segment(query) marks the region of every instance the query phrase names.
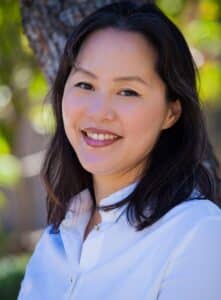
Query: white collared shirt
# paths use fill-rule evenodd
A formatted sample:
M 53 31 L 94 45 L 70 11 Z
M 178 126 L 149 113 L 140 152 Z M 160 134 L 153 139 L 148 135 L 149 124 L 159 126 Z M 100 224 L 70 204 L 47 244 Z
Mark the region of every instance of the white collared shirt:
M 85 189 L 74 198 L 66 215 L 59 227 L 60 232 L 56 234 L 51 231 L 51 225 L 45 229 L 29 261 L 17 300 L 216 300 L 221 299 L 221 211 L 219 207 L 209 200 L 193 200 L 189 199 L 173 208 L 151 226 L 137 232 L 127 221 L 125 211 L 127 204 L 122 207 L 106 212 L 101 211 L 101 221 L 99 230 L 93 229 L 83 242 L 84 233 L 91 215 L 92 207 L 92 201 L 89 190 Z M 118 202 L 131 193 L 137 183 L 137 181 L 101 200 L 100 205 L 105 205 Z M 191 196 L 195 196 L 198 191 L 194 190 Z

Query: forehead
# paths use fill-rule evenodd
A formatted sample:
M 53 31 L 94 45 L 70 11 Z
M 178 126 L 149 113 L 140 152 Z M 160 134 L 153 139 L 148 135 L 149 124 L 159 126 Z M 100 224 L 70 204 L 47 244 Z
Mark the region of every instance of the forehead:
M 139 33 L 120 30 L 113 28 L 99 30 L 94 32 L 87 37 L 81 46 L 78 54 L 75 63 L 85 67 L 87 69 L 100 71 L 98 69 L 108 72 L 117 73 L 121 72 L 125 75 L 128 71 L 130 73 L 134 71 L 144 74 L 149 71 L 153 71 L 156 59 L 156 52 L 153 47 L 143 35 Z

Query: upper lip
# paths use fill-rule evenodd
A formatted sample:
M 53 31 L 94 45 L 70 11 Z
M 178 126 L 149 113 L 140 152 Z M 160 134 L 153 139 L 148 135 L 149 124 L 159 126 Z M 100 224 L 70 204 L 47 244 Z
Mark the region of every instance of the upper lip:
M 119 135 L 115 133 L 105 129 L 101 129 L 92 127 L 88 128 L 85 128 L 81 130 L 88 133 L 106 134 L 109 134 L 114 135 L 120 137 Z

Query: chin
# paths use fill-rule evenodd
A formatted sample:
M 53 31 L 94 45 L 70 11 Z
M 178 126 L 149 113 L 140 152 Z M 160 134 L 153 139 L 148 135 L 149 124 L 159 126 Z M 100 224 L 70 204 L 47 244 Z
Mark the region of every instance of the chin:
M 82 166 L 85 170 L 94 175 L 109 175 L 113 174 L 113 168 L 109 168 L 104 166 L 105 165 L 98 166 L 97 164 L 96 166 L 94 165 L 82 164 Z

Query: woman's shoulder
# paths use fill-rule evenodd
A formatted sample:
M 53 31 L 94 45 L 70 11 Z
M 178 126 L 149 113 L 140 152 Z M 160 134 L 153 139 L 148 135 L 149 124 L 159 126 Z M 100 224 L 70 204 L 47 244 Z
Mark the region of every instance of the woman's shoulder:
M 200 197 L 189 197 L 188 199 L 172 208 L 146 231 L 146 236 L 149 241 L 150 237 L 153 241 L 164 245 L 163 249 L 162 256 L 167 257 L 173 260 L 178 253 L 190 253 L 192 248 L 198 249 L 198 246 L 206 248 L 210 243 L 210 251 L 212 252 L 215 247 L 221 242 L 221 208 L 209 199 L 203 199 Z
M 173 208 L 165 215 L 165 219 L 176 217 L 182 218 L 183 215 L 183 217 L 188 216 L 188 219 L 192 219 L 197 220 L 203 219 L 206 217 L 216 217 L 221 218 L 221 208 L 215 203 L 210 199 L 204 198 L 195 198 L 193 199 L 188 199 L 185 201 L 177 205 Z
M 39 260 L 46 262 L 52 258 L 54 256 L 62 256 L 62 242 L 60 234 L 54 230 L 54 228 L 52 224 L 48 225 L 46 225 L 42 230 L 41 234 L 36 244 L 29 262 L 30 263 L 33 261 L 41 261 Z
M 184 295 L 182 299 L 190 299 L 192 294 L 194 299 L 200 299 L 200 291 L 203 291 L 203 299 L 216 299 L 220 290 L 217 278 L 220 278 L 221 271 L 220 267 L 221 223 L 221 208 L 209 199 L 189 199 L 173 208 L 165 217 L 164 222 L 164 229 L 163 251 L 168 254 L 166 267 L 161 288 L 161 295 L 162 299 L 169 299 L 175 295 L 177 286 L 179 286 L 180 292 Z M 217 295 L 213 297 L 208 295 L 214 295 Z
M 192 194 L 183 202 L 177 205 L 168 211 L 160 220 L 159 225 L 163 225 L 167 227 L 171 226 L 176 229 L 175 231 L 179 234 L 183 234 L 188 232 L 199 226 L 204 223 L 211 224 L 215 223 L 218 227 L 219 225 L 221 231 L 221 208 L 215 203 L 211 200 L 203 197 L 197 190 L 194 190 Z
M 52 225 L 47 225 L 42 231 L 42 233 L 28 262 L 26 266 L 25 273 L 24 277 L 21 283 L 18 299 L 56 299 L 61 299 L 62 295 L 58 296 L 64 290 L 65 284 L 64 278 L 67 279 L 69 278 L 68 268 L 68 264 L 64 253 L 61 239 L 60 234 L 55 234 Z M 56 281 L 59 284 L 55 284 Z M 58 270 L 58 265 L 59 267 L 59 273 Z

